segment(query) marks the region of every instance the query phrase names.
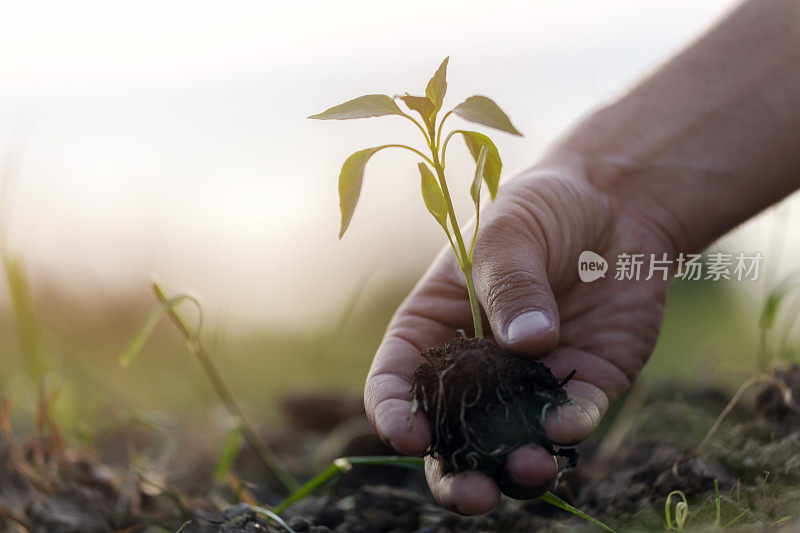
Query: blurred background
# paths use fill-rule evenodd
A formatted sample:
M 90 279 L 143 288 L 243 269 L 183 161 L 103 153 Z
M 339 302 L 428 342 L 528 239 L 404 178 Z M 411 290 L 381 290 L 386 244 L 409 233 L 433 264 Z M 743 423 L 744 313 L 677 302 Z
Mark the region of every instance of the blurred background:
M 129 5 L 99 1 L 45 4 L 20 2 L 4 6 L 0 24 L 0 162 L 5 170 L 0 206 L 7 253 L 24 267 L 51 379 L 61 391 L 56 404 L 62 420 L 76 431 L 110 409 L 154 409 L 201 420 L 215 397 L 176 331 L 164 323 L 130 369 L 121 369 L 117 358 L 155 305 L 148 283 L 155 275 L 171 292 L 192 292 L 202 301 L 206 316 L 205 337 L 223 374 L 253 412 L 269 418 L 276 398 L 291 390 L 334 389 L 359 393 L 373 352 L 392 312 L 445 240 L 421 203 L 414 158 L 405 153 L 383 152 L 369 164 L 364 194 L 347 236 L 338 241 L 337 175 L 344 157 L 359 149 L 389 142 L 418 143 L 414 126 L 396 117 L 341 123 L 307 121 L 307 116 L 364 93 L 420 93 L 443 57 L 450 55 L 447 106 L 475 93 L 495 98 L 526 137 L 493 136 L 504 160 L 504 180 L 532 164 L 548 144 L 581 116 L 618 95 L 703 30 L 735 3 L 728 0 L 646 2 L 631 0 L 494 2 L 229 2 L 139 2 Z M 754 369 L 759 315 L 766 293 L 798 263 L 796 200 L 788 200 L 714 245 L 724 252 L 764 252 L 764 274 L 758 283 L 675 283 L 662 338 L 645 379 L 723 380 L 735 384 Z M 15 398 L 21 419 L 36 403 L 7 284 L 0 284 L 0 391 Z M 469 209 L 470 159 L 464 150 L 448 159 L 449 178 L 461 213 Z

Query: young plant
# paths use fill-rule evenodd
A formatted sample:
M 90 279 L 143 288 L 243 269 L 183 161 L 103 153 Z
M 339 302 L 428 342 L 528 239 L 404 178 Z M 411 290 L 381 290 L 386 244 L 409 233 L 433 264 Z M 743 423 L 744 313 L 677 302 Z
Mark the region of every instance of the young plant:
M 343 164 L 339 178 L 341 218 L 340 239 L 348 228 L 361 192 L 366 164 L 374 154 L 388 147 L 411 151 L 423 160 L 418 163 L 422 196 L 427 209 L 444 231 L 464 277 L 476 338 L 457 338 L 440 348 L 430 348 L 423 356 L 423 361 L 414 373 L 412 386 L 413 410 L 421 409 L 431 425 L 431 444 L 427 453 L 438 458 L 452 471 L 475 469 L 496 475 L 509 453 L 523 445 L 536 443 L 555 454 L 565 455 L 573 465 L 577 455 L 571 450 L 556 450 L 541 424 L 548 411 L 569 401 L 563 386 L 571 375 L 559 383 L 546 366 L 530 358 L 520 358 L 484 338 L 480 308 L 473 279 L 472 264 L 480 220 L 481 192 L 484 182 L 492 200 L 497 192 L 502 164 L 497 148 L 488 136 L 476 131 L 457 129 L 445 133 L 444 124 L 451 115 L 515 135 L 521 135 L 498 105 L 485 96 L 471 96 L 439 117 L 447 90 L 446 73 L 448 62 L 446 57 L 427 84 L 424 97 L 407 94 L 395 97 L 379 94 L 366 95 L 341 104 L 309 118 L 342 120 L 383 116 L 400 116 L 414 124 L 422 134 L 428 154 L 404 144 L 390 144 L 364 149 L 353 154 Z M 465 240 L 458 222 L 445 175 L 447 149 L 453 136 L 462 137 L 476 164 L 470 191 L 476 214 L 471 239 Z M 403 111 L 396 101 L 402 102 L 410 112 Z
M 474 326 L 475 337 L 483 338 L 480 310 L 472 276 L 472 257 L 479 224 L 481 187 L 484 181 L 493 200 L 497 192 L 502 164 L 497 148 L 489 137 L 479 132 L 459 129 L 450 131 L 442 140 L 445 121 L 454 114 L 467 121 L 483 125 L 518 136 L 522 135 L 495 102 L 484 96 L 472 96 L 448 111 L 438 121 L 447 89 L 446 72 L 449 58 L 445 58 L 427 85 L 424 96 L 406 95 L 393 97 L 381 94 L 364 95 L 334 107 L 308 118 L 323 120 L 344 120 L 382 116 L 400 116 L 410 121 L 420 130 L 430 156 L 415 148 L 401 144 L 390 144 L 365 149 L 352 154 L 344 163 L 339 178 L 339 189 L 341 216 L 340 238 L 344 235 L 351 222 L 361 192 L 366 164 L 374 154 L 386 148 L 398 148 L 410 151 L 423 159 L 418 165 L 423 200 L 428 210 L 444 231 L 465 278 Z M 474 231 L 470 242 L 466 243 L 459 226 L 445 175 L 445 158 L 449 141 L 456 133 L 463 138 L 476 164 L 476 168 L 470 191 L 476 214 Z M 396 100 L 401 101 L 411 111 L 419 115 L 419 120 L 399 107 Z
M 689 515 L 688 501 L 684 493 L 678 489 L 668 494 L 665 503 L 665 507 L 666 529 L 669 531 L 674 530 L 683 531 Z M 680 499 L 675 506 L 674 513 L 674 522 L 673 524 L 672 505 L 672 498 L 674 495 Z

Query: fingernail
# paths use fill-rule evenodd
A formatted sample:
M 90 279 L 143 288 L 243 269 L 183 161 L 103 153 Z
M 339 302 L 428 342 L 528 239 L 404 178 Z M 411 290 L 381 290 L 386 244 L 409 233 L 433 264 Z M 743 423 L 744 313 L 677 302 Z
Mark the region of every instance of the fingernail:
M 553 329 L 554 325 L 551 317 L 542 311 L 534 310 L 522 314 L 513 319 L 506 330 L 506 341 L 510 344 L 515 344 L 535 338 L 543 333 Z
M 552 440 L 560 445 L 568 445 L 582 440 L 594 430 L 594 424 L 591 416 L 579 405 L 575 403 L 569 403 L 561 406 L 557 409 L 548 413 L 543 423 L 546 431 Z

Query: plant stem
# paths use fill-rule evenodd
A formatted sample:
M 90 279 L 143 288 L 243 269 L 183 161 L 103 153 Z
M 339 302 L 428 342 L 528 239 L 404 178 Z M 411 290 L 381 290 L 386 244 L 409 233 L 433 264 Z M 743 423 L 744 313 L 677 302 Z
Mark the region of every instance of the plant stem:
M 229 414 L 238 420 L 243 436 L 259 459 L 274 476 L 287 492 L 291 493 L 299 487 L 299 483 L 294 477 L 282 464 L 272 451 L 260 438 L 250 423 L 230 390 L 225 383 L 208 354 L 196 336 L 189 327 L 186 321 L 173 306 L 167 306 L 167 314 L 175 325 L 188 341 L 190 350 L 197 358 L 216 392 Z M 153 282 L 152 286 L 157 298 L 162 304 L 166 304 L 169 300 L 160 284 Z
M 463 273 L 465 277 L 474 327 L 474 333 L 476 338 L 483 338 L 483 332 L 481 315 L 472 273 L 472 263 L 470 255 L 467 251 L 464 242 L 457 220 L 456 215 L 446 182 L 444 174 L 444 169 L 439 158 L 437 146 L 432 145 L 430 146 L 433 159 L 433 165 L 437 174 L 441 189 L 446 203 L 451 224 L 458 248 L 457 259 Z
M 382 148 L 400 148 L 408 150 L 418 155 L 431 165 L 434 165 L 434 161 L 433 161 L 420 151 L 412 147 L 406 145 L 400 144 L 389 144 L 381 147 Z
M 480 312 L 479 302 L 478 302 L 472 274 L 472 263 L 469 258 L 463 270 L 466 280 L 470 304 L 475 331 L 475 337 L 480 339 L 484 338 L 482 326 L 482 320 Z
M 444 123 L 447 119 L 452 113 L 452 110 L 446 113 L 442 119 L 439 124 L 439 127 L 436 138 L 436 145 L 438 148 L 440 141 Z
M 415 119 L 411 116 L 403 112 L 402 116 L 408 119 L 416 125 L 420 130 L 423 134 L 426 140 L 426 142 L 430 144 L 431 140 L 428 135 L 428 134 L 421 124 Z

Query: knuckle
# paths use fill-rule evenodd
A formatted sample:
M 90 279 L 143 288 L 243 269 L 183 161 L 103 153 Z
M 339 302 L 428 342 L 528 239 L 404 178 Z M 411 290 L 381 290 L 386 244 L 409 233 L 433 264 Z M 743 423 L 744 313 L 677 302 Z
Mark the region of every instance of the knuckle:
M 518 304 L 522 303 L 522 299 L 534 299 L 543 293 L 542 285 L 530 271 L 509 271 L 492 273 L 491 278 L 486 296 L 487 305 L 492 312 L 497 311 L 500 307 Z

